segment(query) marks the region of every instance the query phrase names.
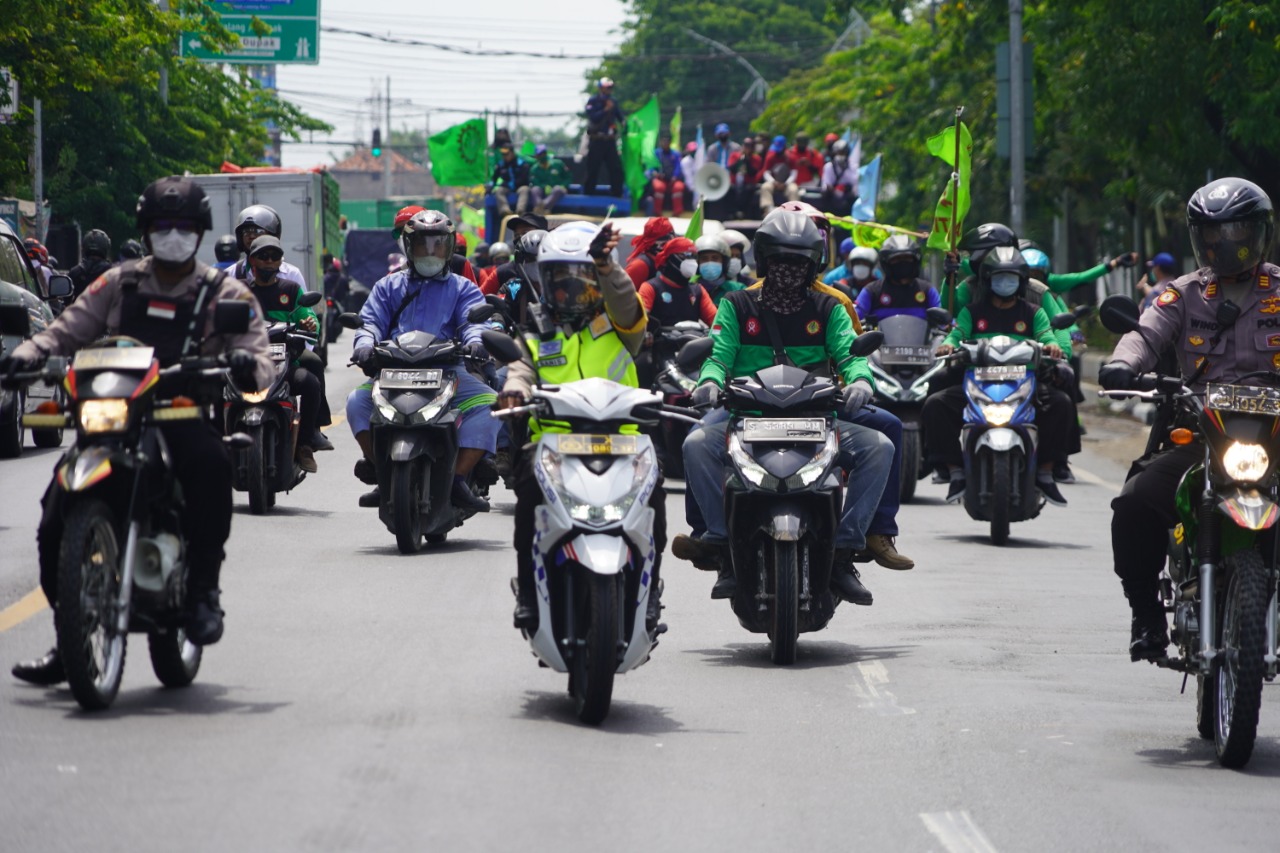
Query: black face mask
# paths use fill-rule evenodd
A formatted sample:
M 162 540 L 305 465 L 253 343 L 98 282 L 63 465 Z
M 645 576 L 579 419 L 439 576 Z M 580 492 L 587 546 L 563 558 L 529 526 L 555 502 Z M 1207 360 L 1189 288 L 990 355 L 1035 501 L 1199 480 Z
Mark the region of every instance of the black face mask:
M 780 314 L 791 314 L 800 310 L 804 303 L 812 280 L 810 265 L 801 258 L 784 256 L 770 259 L 762 288 L 761 304 Z

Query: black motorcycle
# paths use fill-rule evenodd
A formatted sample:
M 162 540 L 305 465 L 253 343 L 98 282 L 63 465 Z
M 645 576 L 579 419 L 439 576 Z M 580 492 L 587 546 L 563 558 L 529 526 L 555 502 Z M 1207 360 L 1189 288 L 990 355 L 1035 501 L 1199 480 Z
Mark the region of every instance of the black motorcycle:
M 701 321 L 683 321 L 668 327 L 661 326 L 651 318 L 649 324 L 653 337 L 651 356 L 655 370 L 653 389 L 662 394 L 665 405 L 681 408 L 690 406 L 691 395 L 696 386 L 700 364 L 687 370 L 681 366 L 680 354 L 684 347 L 706 338 L 708 329 Z M 683 443 L 691 428 L 688 423 L 674 419 L 663 419 L 650 429 L 658 453 L 664 475 L 669 478 L 684 479 Z

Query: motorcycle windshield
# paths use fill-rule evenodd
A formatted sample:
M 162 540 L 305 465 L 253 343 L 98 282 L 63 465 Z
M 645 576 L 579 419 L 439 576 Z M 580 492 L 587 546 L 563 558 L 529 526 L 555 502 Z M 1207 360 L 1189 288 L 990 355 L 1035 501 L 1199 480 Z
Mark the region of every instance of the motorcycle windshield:
M 907 315 L 896 315 L 884 318 L 878 322 L 877 327 L 885 336 L 884 346 L 921 346 L 929 343 L 929 323 L 923 318 Z

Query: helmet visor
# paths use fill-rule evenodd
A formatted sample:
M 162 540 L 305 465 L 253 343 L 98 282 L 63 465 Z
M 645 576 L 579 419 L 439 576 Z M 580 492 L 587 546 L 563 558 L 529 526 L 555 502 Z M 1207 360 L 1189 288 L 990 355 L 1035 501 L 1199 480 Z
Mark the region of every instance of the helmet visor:
M 595 266 L 591 263 L 548 263 L 539 265 L 543 296 L 544 300 L 558 318 L 570 318 L 584 316 L 597 309 L 602 299 Z
M 1233 276 L 1251 269 L 1259 264 L 1264 258 L 1270 231 L 1269 223 L 1260 220 L 1245 221 L 1193 223 L 1188 227 L 1194 254 L 1199 264 L 1211 268 L 1216 275 Z
M 448 234 L 414 233 L 407 236 L 406 241 L 409 254 L 413 257 L 421 258 L 430 257 L 447 258 L 451 250 L 453 242 Z

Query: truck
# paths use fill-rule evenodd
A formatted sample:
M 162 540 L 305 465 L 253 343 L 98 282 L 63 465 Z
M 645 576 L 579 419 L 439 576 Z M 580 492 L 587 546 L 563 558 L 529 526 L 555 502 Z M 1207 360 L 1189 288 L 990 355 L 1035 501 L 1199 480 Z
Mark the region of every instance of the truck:
M 225 163 L 223 173 L 188 176 L 203 188 L 210 201 L 214 230 L 202 242 L 197 256 L 202 262 L 215 264 L 214 245 L 219 236 L 233 233 L 238 215 L 244 208 L 257 204 L 269 205 L 280 215 L 282 228 L 281 240 L 285 253 L 285 260 L 301 269 L 309 289 L 323 290 L 322 259 L 326 253 L 339 254 L 342 242 L 340 223 L 340 194 L 337 182 L 324 171 L 286 170 L 270 168 L 242 169 Z M 322 319 L 316 352 L 327 362 L 327 325 Z M 317 314 L 323 315 L 328 303 L 323 299 L 316 307 Z

